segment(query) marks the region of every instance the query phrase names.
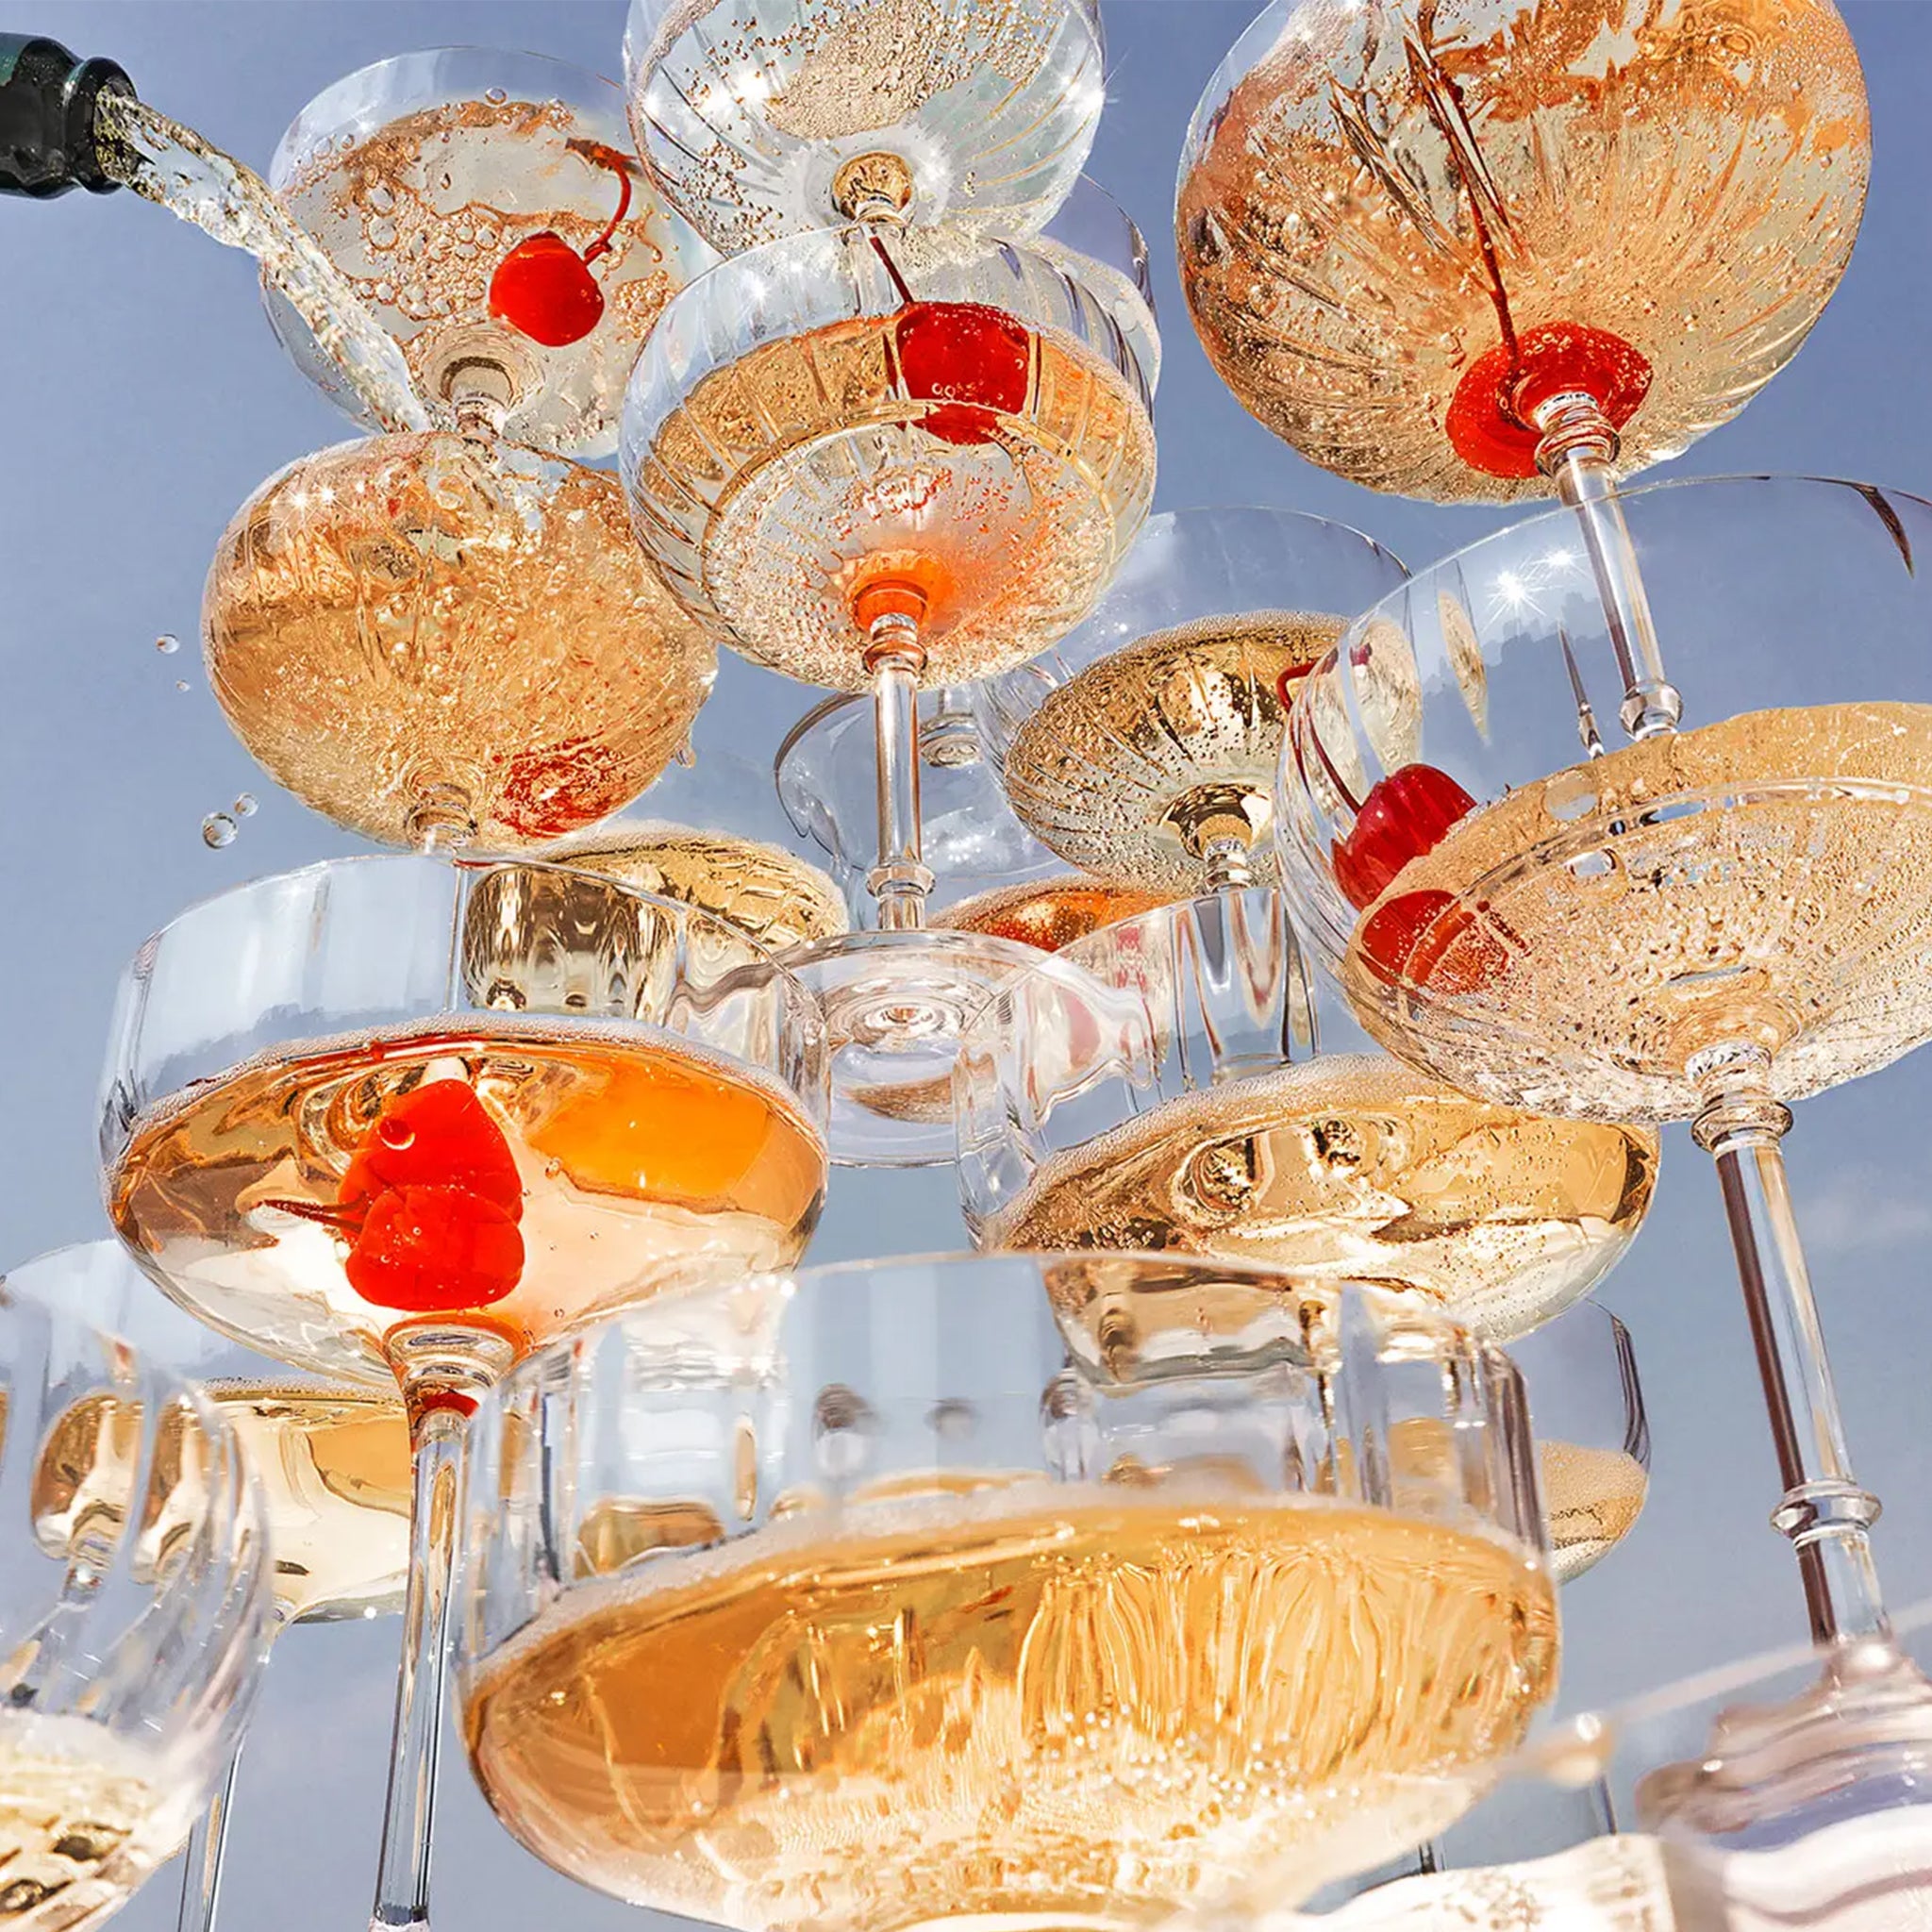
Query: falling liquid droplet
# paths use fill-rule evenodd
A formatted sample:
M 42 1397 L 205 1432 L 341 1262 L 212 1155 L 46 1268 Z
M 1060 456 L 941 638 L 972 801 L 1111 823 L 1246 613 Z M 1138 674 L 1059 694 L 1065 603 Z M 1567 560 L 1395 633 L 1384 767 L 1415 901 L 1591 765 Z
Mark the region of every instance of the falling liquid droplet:
M 232 843 L 237 836 L 238 828 L 234 821 L 225 813 L 216 812 L 207 816 L 202 823 L 201 832 L 205 844 L 213 849 L 222 849 Z
M 163 655 L 173 655 L 179 650 L 179 639 L 173 634 L 161 634 L 156 640 L 156 649 Z
M 189 682 L 183 679 L 176 679 L 175 689 L 179 692 L 187 692 L 191 688 Z
M 238 818 L 246 818 L 254 815 L 258 809 L 258 802 L 252 793 L 244 792 L 238 795 L 230 809 L 233 815 Z

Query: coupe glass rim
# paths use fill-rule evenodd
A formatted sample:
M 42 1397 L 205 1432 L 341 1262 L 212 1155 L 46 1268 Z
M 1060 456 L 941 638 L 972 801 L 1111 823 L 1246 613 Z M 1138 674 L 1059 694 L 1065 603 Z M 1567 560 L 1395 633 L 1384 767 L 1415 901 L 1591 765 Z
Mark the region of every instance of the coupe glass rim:
M 278 141 L 267 173 L 272 189 L 285 191 L 296 163 L 324 133 L 370 132 L 439 94 L 459 98 L 472 79 L 482 88 L 522 78 L 554 76 L 558 84 L 543 87 L 540 99 L 559 99 L 572 107 L 608 110 L 611 124 L 629 142 L 623 87 L 604 75 L 549 54 L 464 42 L 409 51 L 371 61 L 327 84 L 299 109 Z M 351 104 L 368 95 L 379 80 L 398 83 L 380 102 L 382 120 Z M 455 69 L 450 85 L 439 89 L 431 84 L 438 62 Z M 608 103 L 598 90 L 607 88 L 615 98 Z
M 1672 477 L 1618 488 L 1613 501 L 1624 507 L 1671 492 L 1759 486 L 1795 486 L 1808 492 L 1850 491 L 1868 500 L 1874 494 L 1917 505 L 1932 516 L 1932 499 L 1914 491 L 1834 475 L 1764 471 L 1727 473 L 1707 476 Z M 1388 593 L 1351 621 L 1351 632 L 1420 587 L 1490 548 L 1519 542 L 1541 526 L 1560 525 L 1567 529 L 1575 527 L 1576 510 L 1554 502 L 1412 570 L 1409 582 Z
M 439 869 L 481 874 L 504 868 L 587 878 L 625 897 L 713 927 L 755 956 L 756 962 L 788 984 L 797 997 L 810 1001 L 810 994 L 770 948 L 743 929 L 700 905 L 651 892 L 615 876 L 552 860 L 512 855 L 464 857 L 405 852 L 344 855 L 236 884 L 192 901 L 147 937 L 136 950 L 136 960 L 207 916 L 215 907 L 227 905 L 244 895 L 351 869 L 384 865 Z M 135 968 L 131 963 L 123 975 L 130 977 Z
M 1137 539 L 1161 526 L 1192 529 L 1207 520 L 1225 520 L 1248 517 L 1286 525 L 1320 525 L 1342 537 L 1357 541 L 1369 550 L 1390 560 L 1408 575 L 1426 575 L 1430 566 L 1416 574 L 1384 541 L 1347 521 L 1285 506 L 1252 503 L 1199 503 L 1178 506 L 1149 515 Z

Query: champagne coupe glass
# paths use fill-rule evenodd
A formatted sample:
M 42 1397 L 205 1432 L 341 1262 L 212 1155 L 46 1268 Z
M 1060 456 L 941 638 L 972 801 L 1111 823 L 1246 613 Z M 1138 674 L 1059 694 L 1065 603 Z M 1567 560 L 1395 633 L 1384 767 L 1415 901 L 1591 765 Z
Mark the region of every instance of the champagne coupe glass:
M 141 1273 L 117 1240 L 61 1248 L 8 1272 L 7 1283 L 131 1342 L 148 1358 L 195 1381 L 205 1401 L 238 1435 L 265 1503 L 270 1548 L 272 1631 L 277 1637 L 291 1624 L 369 1617 L 400 1609 L 408 1574 L 411 1486 L 408 1427 L 399 1400 L 379 1389 L 303 1375 L 241 1346 L 177 1308 Z M 178 1920 L 179 1932 L 207 1932 L 215 1924 L 225 1835 L 241 1758 L 240 1741 L 187 1846 Z
M 1794 1543 L 1815 1636 L 1864 1659 L 1890 1650 L 1868 1536 L 1879 1506 L 1854 1476 L 1781 1158 L 1790 1101 L 1885 1064 L 1932 1035 L 1932 881 L 1922 858 L 1932 800 L 1932 599 L 1919 565 L 1932 541 L 1932 504 L 1900 492 L 1841 482 L 1746 477 L 1635 490 L 1622 498 L 1633 556 L 1660 635 L 1675 641 L 1688 729 L 1653 732 L 1616 707 L 1625 689 L 1608 605 L 1566 512 L 1538 517 L 1448 558 L 1363 618 L 1304 683 L 1284 745 L 1277 833 L 1307 930 L 1374 1034 L 1410 1063 L 1483 1098 L 1584 1119 L 1685 1120 L 1716 1162 L 1785 1492 L 1773 1521 Z M 1873 1723 L 1932 1736 L 1932 1692 L 1901 1661 L 1912 1695 L 1874 1687 Z M 1398 679 L 1415 694 L 1410 714 L 1390 722 L 1363 700 Z M 1788 1783 L 1767 1744 L 1757 1800 L 1774 1815 Z M 1863 1735 L 1855 1725 L 1831 1735 L 1849 1754 L 1837 1770 L 1856 1796 Z M 1618 717 L 1630 741 L 1606 745 L 1598 716 Z
M 1591 453 L 1579 429 L 1621 447 L 1625 474 L 1674 456 L 1733 414 L 1794 354 L 1843 273 L 1859 223 L 1870 163 L 1870 119 L 1856 48 L 1831 0 L 1765 0 L 1749 8 L 1657 10 L 1645 0 L 1472 0 L 1449 16 L 1423 0 L 1272 0 L 1240 39 L 1204 92 L 1184 149 L 1175 222 L 1182 276 L 1198 333 L 1218 371 L 1244 406 L 1309 459 L 1370 487 L 1434 499 L 1506 499 L 1570 485 Z
M 1655 1133 L 1620 1124 L 1544 1118 L 1457 1091 L 1373 1048 L 1338 995 L 1311 984 L 1301 943 L 1277 891 L 1248 887 L 1176 903 L 1101 929 L 1000 987 L 969 1023 L 953 1080 L 961 1205 L 975 1245 L 1004 1249 L 1135 1248 L 1244 1258 L 1292 1270 L 1300 1279 L 1365 1279 L 1446 1307 L 1492 1340 L 1519 1336 L 1583 1296 L 1624 1254 L 1650 1206 L 1658 1153 Z
M 468 1417 L 480 1392 L 525 1353 L 574 1326 L 686 1280 L 787 1263 L 804 1249 L 824 1199 L 824 1045 L 815 1002 L 741 931 L 695 908 L 556 866 L 392 857 L 333 862 L 242 887 L 191 909 L 143 946 L 124 980 L 108 1064 L 101 1142 L 109 1212 L 122 1240 L 174 1298 L 212 1326 L 277 1359 L 328 1377 L 401 1387 L 414 1447 L 414 1504 L 405 1649 L 375 1924 L 426 1925 L 428 1853 L 456 1530 L 455 1500 Z
M 638 536 L 675 595 L 737 652 L 803 680 L 874 698 L 876 861 L 867 877 L 879 928 L 822 942 L 787 962 L 823 997 L 834 1048 L 833 1158 L 863 1164 L 915 1164 L 948 1158 L 949 1137 L 902 1097 L 945 1078 L 965 1012 L 1029 951 L 977 934 L 926 930 L 918 708 L 921 688 L 953 688 L 1032 657 L 1080 620 L 1106 584 L 1144 514 L 1153 483 L 1154 445 L 1148 405 L 1158 339 L 1139 285 L 1145 253 L 1125 216 L 1088 196 L 1070 208 L 1085 249 L 1052 239 L 984 250 L 953 231 L 888 230 L 865 224 L 785 240 L 727 260 L 674 301 L 640 359 L 626 409 L 622 462 Z M 1106 220 L 1113 234 L 1115 265 L 1095 264 L 1093 227 Z
M 730 832 L 654 821 L 617 820 L 561 841 L 544 850 L 545 859 L 581 871 L 616 877 L 642 891 L 698 907 L 735 925 L 773 952 L 833 937 L 847 930 L 846 907 L 836 884 L 816 867 L 779 847 Z
M 10 1281 L 0 1287 L 0 1913 L 16 1932 L 75 1932 L 104 1921 L 181 1846 L 240 1739 L 258 1684 L 270 1616 L 269 1524 L 234 1422 L 142 1351 Z
M 1274 880 L 1272 784 L 1293 681 L 1324 652 L 1353 616 L 1394 590 L 1407 575 L 1399 561 L 1360 532 L 1310 516 L 1267 508 L 1195 508 L 1152 517 L 1087 621 L 1039 658 L 990 681 L 980 695 L 989 739 L 1018 816 L 1060 858 L 1115 886 L 1177 896 Z
M 1105 100 L 1104 50 L 1097 0 L 632 0 L 624 51 L 635 140 L 667 198 L 727 255 L 878 208 L 924 226 L 948 222 L 991 236 L 1035 232 L 1069 194 L 1091 146 Z
M 868 1262 L 764 1278 L 662 1301 L 525 1363 L 484 1403 L 469 1497 L 470 1572 L 460 1691 L 472 1764 L 493 1808 L 526 1847 L 615 1897 L 757 1932 L 834 1924 L 866 1932 L 942 1923 L 1113 1927 L 1268 1876 L 1294 1897 L 1378 1859 L 1466 1808 L 1553 1687 L 1557 1629 L 1518 1377 L 1505 1357 L 1440 1317 L 1349 1284 L 1301 1291 L 1278 1272 L 1178 1257 L 1087 1254 Z
M 282 139 L 270 168 L 270 186 L 401 346 L 422 397 L 458 412 L 485 405 L 505 436 L 549 453 L 601 456 L 615 450 L 623 391 L 639 346 L 674 293 L 711 262 L 713 253 L 657 194 L 630 145 L 623 92 L 608 80 L 551 58 L 488 49 L 444 48 L 386 58 L 341 79 L 308 103 Z M 267 291 L 269 317 L 291 360 L 367 428 L 371 424 L 279 294 Z
M 1678 709 L 1617 507 L 1617 478 L 1674 456 L 1732 415 L 1793 355 L 1844 272 L 1862 211 L 1870 163 L 1870 119 L 1856 48 L 1831 0 L 1770 0 L 1749 7 L 1657 8 L 1647 0 L 1476 0 L 1444 19 L 1431 0 L 1274 0 L 1238 42 L 1202 97 L 1185 148 L 1175 220 L 1183 277 L 1198 332 L 1220 374 L 1249 410 L 1310 459 L 1370 487 L 1441 500 L 1504 500 L 1554 488 L 1574 512 L 1611 610 L 1631 729 L 1669 729 Z
M 386 843 L 512 849 L 543 842 L 591 824 L 625 805 L 659 775 L 683 742 L 715 676 L 715 646 L 669 595 L 631 539 L 622 492 L 613 476 L 489 435 L 436 433 L 352 441 L 300 459 L 267 481 L 238 512 L 220 541 L 203 599 L 203 637 L 209 684 L 238 738 L 273 778 L 339 824 Z

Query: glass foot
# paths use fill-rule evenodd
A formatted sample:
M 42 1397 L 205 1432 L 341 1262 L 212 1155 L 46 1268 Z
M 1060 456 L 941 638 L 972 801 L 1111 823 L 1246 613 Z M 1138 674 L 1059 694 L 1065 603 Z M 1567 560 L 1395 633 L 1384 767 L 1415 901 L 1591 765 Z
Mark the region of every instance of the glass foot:
M 1727 1705 L 1713 1720 L 1701 1758 L 1658 1767 L 1638 1782 L 1636 1796 L 1641 1824 L 1668 1837 L 1692 1836 L 1736 1850 L 1771 1849 L 1808 1838 L 1820 1830 L 1881 1812 L 1932 1805 L 1932 1681 L 1890 1641 L 1873 1639 L 1848 1642 L 1824 1657 L 1819 1675 L 1808 1688 L 1779 1703 Z M 1932 1838 L 1923 1847 L 1932 1874 Z
M 950 1163 L 956 1158 L 952 1075 L 965 1024 L 986 998 L 1011 975 L 1040 962 L 1035 948 L 976 933 L 917 929 L 852 933 L 788 953 L 782 961 L 824 1004 L 832 1048 L 832 1099 L 827 1145 L 834 1163 L 852 1166 L 908 1167 Z

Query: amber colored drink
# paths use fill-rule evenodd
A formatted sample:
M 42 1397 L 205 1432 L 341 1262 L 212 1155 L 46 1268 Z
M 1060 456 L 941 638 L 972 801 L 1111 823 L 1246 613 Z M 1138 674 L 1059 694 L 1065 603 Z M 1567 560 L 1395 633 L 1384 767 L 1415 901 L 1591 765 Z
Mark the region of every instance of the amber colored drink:
M 1540 1478 L 1551 1549 L 1550 1567 L 1558 1583 L 1567 1583 L 1592 1567 L 1634 1528 L 1646 1498 L 1649 1477 L 1642 1464 L 1625 1452 L 1550 1441 L 1539 1445 Z
M 1369 1281 L 1424 1293 L 1491 1336 L 1520 1335 L 1577 1299 L 1624 1250 L 1646 1212 L 1655 1183 L 1658 1143 L 1642 1128 L 1541 1118 L 1466 1097 L 1380 1055 L 1334 1055 L 1179 1096 L 1045 1162 L 986 1233 L 988 1245 L 1010 1249 L 1097 1248 L 1171 1250 L 1281 1264 L 1307 1274 Z
M 826 1158 L 817 1135 L 776 1084 L 668 1038 L 611 1028 L 563 1032 L 498 1023 L 462 1031 L 395 1032 L 280 1051 L 191 1091 L 140 1121 L 109 1176 L 109 1208 L 125 1240 L 157 1260 L 175 1295 L 213 1325 L 275 1357 L 325 1374 L 387 1379 L 398 1339 L 427 1324 L 490 1331 L 520 1354 L 607 1311 L 633 1304 L 674 1276 L 783 1265 L 802 1252 L 823 1204 Z M 434 1085 L 455 1082 L 464 1092 L 424 1095 Z
M 1310 1499 L 1127 1500 L 1116 1491 L 1027 1483 L 967 1497 L 869 1504 L 693 1556 L 654 1556 L 641 1570 L 583 1585 L 479 1667 L 466 1688 L 465 1730 L 475 1768 L 492 1805 L 522 1840 L 562 1870 L 629 1901 L 740 1927 L 881 1928 L 971 1914 L 1023 1914 L 1062 1926 L 1157 1912 L 1275 1869 L 1290 1898 L 1438 1829 L 1463 1809 L 1553 1686 L 1557 1641 L 1551 1581 L 1525 1553 L 1473 1533 Z

